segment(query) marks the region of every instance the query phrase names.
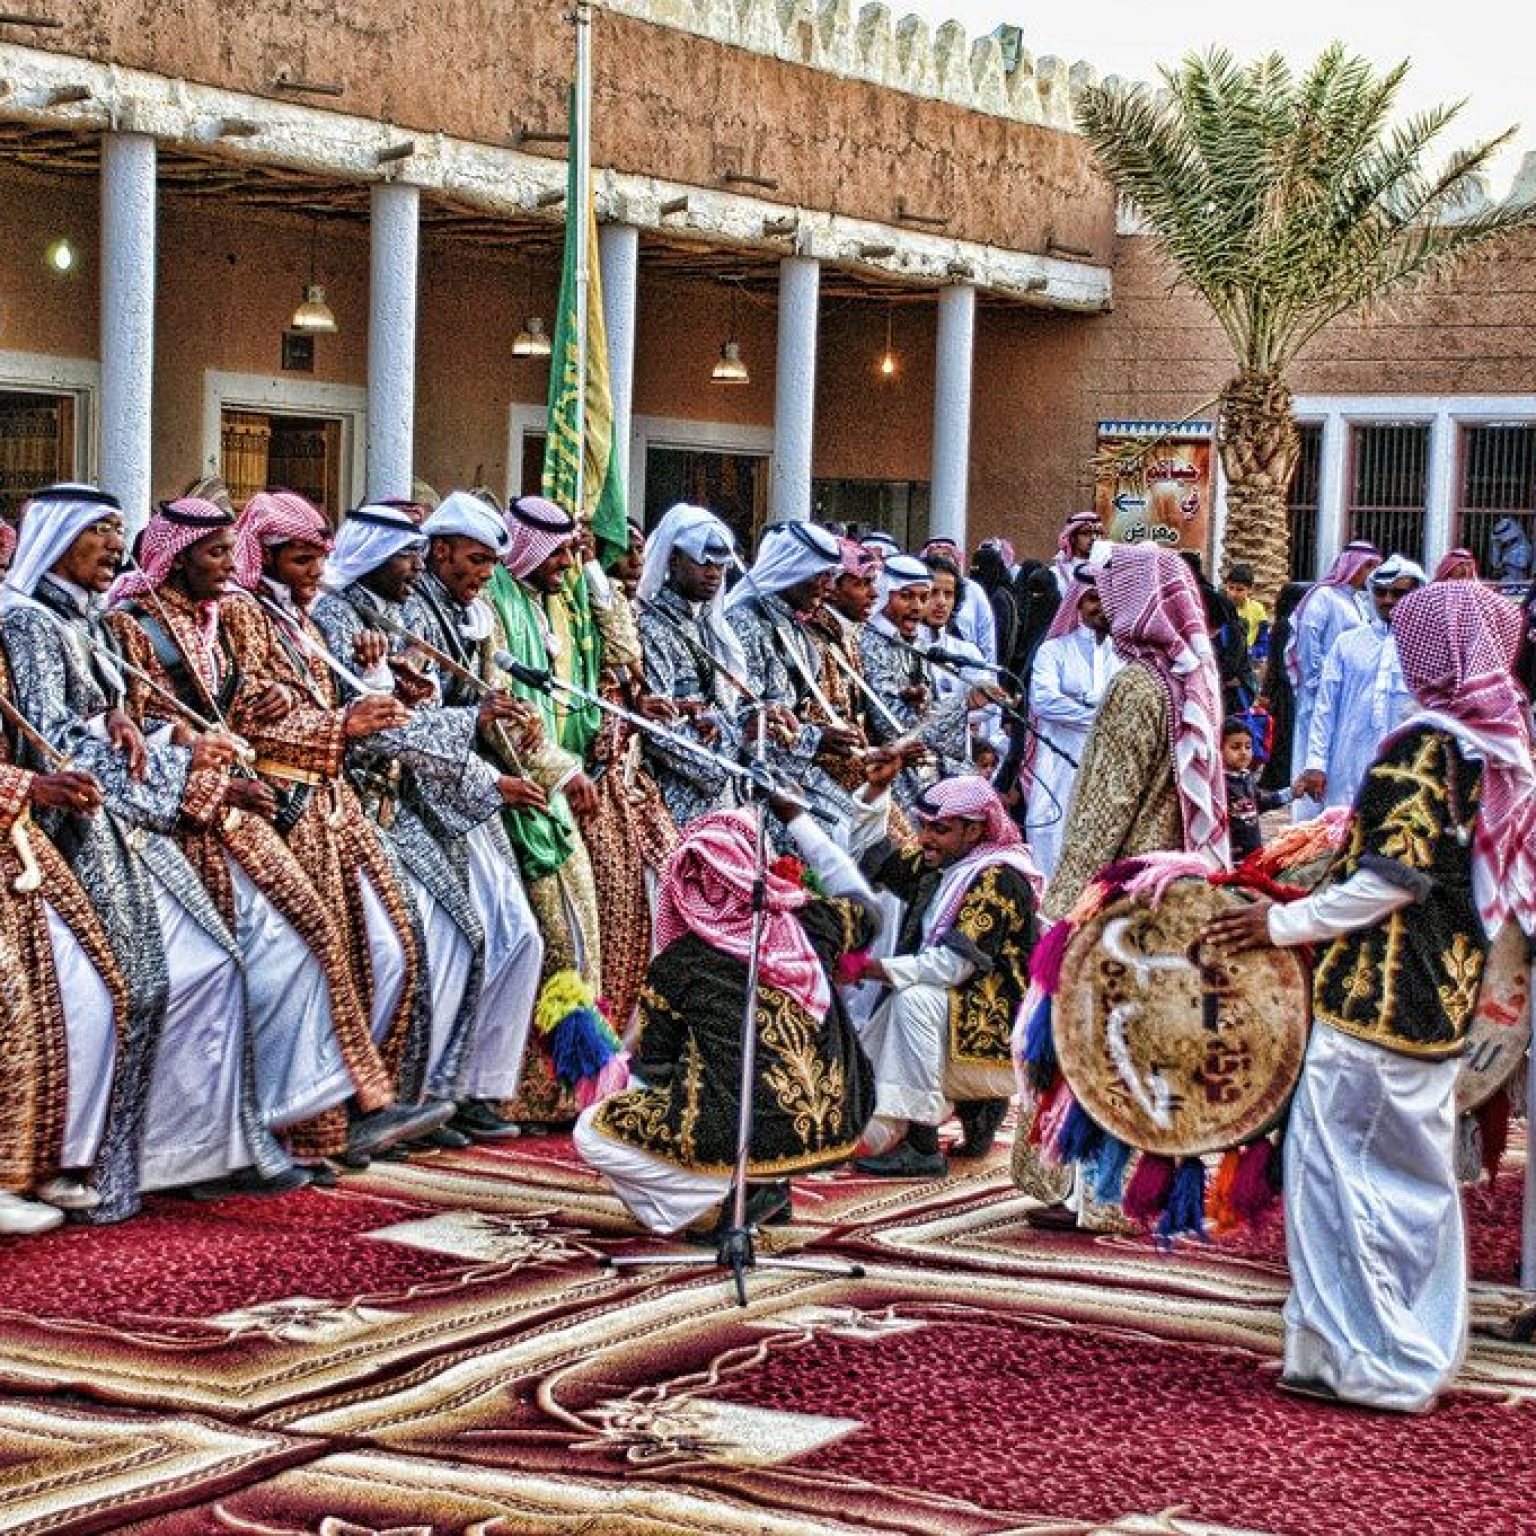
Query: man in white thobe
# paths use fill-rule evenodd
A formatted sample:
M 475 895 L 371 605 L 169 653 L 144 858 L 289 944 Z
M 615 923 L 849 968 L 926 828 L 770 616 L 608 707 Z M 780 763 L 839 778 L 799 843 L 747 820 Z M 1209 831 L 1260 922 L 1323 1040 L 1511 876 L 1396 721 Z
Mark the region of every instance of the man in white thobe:
M 1396 554 L 1375 569 L 1367 581 L 1373 611 L 1370 622 L 1345 630 L 1335 641 L 1324 662 L 1312 710 L 1307 752 L 1295 788 L 1325 806 L 1350 806 L 1383 738 L 1411 713 L 1412 703 L 1390 628 L 1390 613 L 1402 597 L 1425 584 L 1426 576 L 1420 565 Z

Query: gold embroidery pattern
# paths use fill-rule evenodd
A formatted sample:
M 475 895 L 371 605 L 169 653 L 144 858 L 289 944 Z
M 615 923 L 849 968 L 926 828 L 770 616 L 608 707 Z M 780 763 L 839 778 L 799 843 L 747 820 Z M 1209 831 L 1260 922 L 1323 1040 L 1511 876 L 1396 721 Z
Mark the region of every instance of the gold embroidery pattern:
M 843 1128 L 845 1075 L 842 1063 L 826 1060 L 818 1050 L 818 1027 L 801 1006 L 776 989 L 766 988 L 760 993 L 759 1026 L 761 1043 L 770 1062 L 761 1080 L 793 1123 L 795 1137 L 809 1149 L 820 1150 Z
M 1438 986 L 1437 991 L 1445 1011 L 1459 1033 L 1469 1019 L 1476 1004 L 1486 956 L 1473 945 L 1465 934 L 1456 933 L 1450 947 L 1441 953 L 1440 960 L 1447 979 Z

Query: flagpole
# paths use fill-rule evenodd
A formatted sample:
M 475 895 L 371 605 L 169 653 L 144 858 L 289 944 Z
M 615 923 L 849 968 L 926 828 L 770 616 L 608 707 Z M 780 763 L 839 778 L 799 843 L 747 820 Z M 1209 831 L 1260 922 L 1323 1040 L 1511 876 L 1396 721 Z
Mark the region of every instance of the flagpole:
M 586 395 L 588 371 L 588 300 L 590 280 L 591 122 L 591 0 L 575 0 L 576 50 L 574 141 L 570 150 L 576 158 L 576 205 L 567 209 L 567 219 L 574 222 L 575 246 L 575 314 L 578 387 L 576 393 L 574 420 L 577 451 L 573 516 L 582 521 L 585 507 L 586 457 Z

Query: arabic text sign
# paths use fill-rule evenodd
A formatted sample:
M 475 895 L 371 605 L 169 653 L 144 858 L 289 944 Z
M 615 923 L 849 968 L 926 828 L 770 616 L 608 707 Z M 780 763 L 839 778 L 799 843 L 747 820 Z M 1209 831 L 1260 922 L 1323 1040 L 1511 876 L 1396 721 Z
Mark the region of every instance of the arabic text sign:
M 1153 541 L 1166 548 L 1189 548 L 1208 553 L 1213 476 L 1213 428 L 1210 422 L 1160 422 L 1113 420 L 1098 423 L 1098 447 L 1101 454 L 1130 442 L 1152 444 L 1133 469 L 1113 479 L 1102 477 L 1096 487 L 1096 509 L 1110 539 L 1123 542 Z

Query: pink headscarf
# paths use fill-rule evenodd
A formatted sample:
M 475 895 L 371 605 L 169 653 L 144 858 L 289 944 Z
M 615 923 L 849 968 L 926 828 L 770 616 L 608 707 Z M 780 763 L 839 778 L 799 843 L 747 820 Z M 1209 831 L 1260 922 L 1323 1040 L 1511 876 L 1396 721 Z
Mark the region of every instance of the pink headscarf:
M 1038 903 L 1044 893 L 1045 879 L 1033 862 L 1020 831 L 990 782 L 982 775 L 970 774 L 947 779 L 922 792 L 911 808 L 915 818 L 924 822 L 952 818 L 983 823 L 983 836 L 968 855 L 947 868 L 932 904 L 932 914 L 925 923 L 925 942 L 933 942 L 947 931 L 959 912 L 970 885 L 986 866 L 1001 863 L 1013 868 L 1030 884 Z
M 1175 554 L 1145 544 L 1116 546 L 1109 563 L 1099 570 L 1097 581 L 1117 652 L 1126 662 L 1140 664 L 1160 680 L 1168 697 L 1174 781 L 1182 813 L 1185 849 L 1224 867 L 1228 860 L 1226 795 L 1220 747 L 1223 713 L 1221 687 L 1200 592 L 1188 565 Z
M 261 584 L 264 550 L 291 542 L 302 542 L 329 551 L 332 546 L 331 528 L 319 510 L 297 493 L 281 490 L 260 492 L 251 497 L 237 523 L 237 545 L 234 577 L 239 586 L 255 592 Z
M 995 537 L 983 541 L 977 548 L 994 550 L 1001 558 L 1004 564 L 1011 571 L 1016 562 L 1016 553 L 1014 545 L 1008 539 L 1001 537 Z
M 1072 555 L 1071 543 L 1073 534 L 1084 526 L 1099 524 L 1101 520 L 1096 512 L 1081 512 L 1068 518 L 1061 531 L 1058 540 L 1059 561 L 1063 556 L 1068 560 L 1079 558 Z
M 1405 595 L 1392 613 L 1391 628 L 1408 688 L 1424 709 L 1393 734 L 1424 723 L 1449 730 L 1485 762 L 1474 840 L 1474 891 L 1486 931 L 1492 937 L 1511 915 L 1528 935 L 1536 934 L 1536 770 L 1533 766 L 1528 722 L 1529 701 L 1511 671 L 1520 643 L 1523 621 L 1520 606 L 1475 581 L 1440 581 Z
M 1292 614 L 1290 635 L 1283 658 L 1285 669 L 1293 685 L 1300 681 L 1296 649 L 1303 613 L 1322 587 L 1350 588 L 1354 586 L 1360 573 L 1379 564 L 1382 558 L 1378 549 L 1366 541 L 1353 541 L 1340 552 L 1325 575 L 1304 594 Z
M 755 876 L 756 827 L 750 811 L 736 810 L 707 814 L 689 823 L 663 870 L 654 924 L 655 942 L 658 953 L 689 931 L 712 947 L 745 963 L 750 962 L 753 923 L 752 894 Z M 809 890 L 769 870 L 766 879 L 760 970 L 763 982 L 786 993 L 818 1019 L 831 1004 L 831 981 L 795 913 L 812 899 Z
M 839 545 L 843 562 L 838 575 L 850 575 L 858 577 L 873 577 L 878 575 L 883 563 L 879 554 L 854 540 L 840 537 Z
M 1063 596 L 1044 638 L 1051 639 L 1059 638 L 1076 630 L 1081 625 L 1080 608 L 1084 597 L 1093 587 L 1093 583 L 1078 579 L 1076 575 Z
M 505 519 L 510 541 L 502 561 L 513 577 L 523 577 L 539 567 L 557 550 L 574 539 L 577 531 L 575 522 L 562 507 L 541 497 L 529 496 L 518 499 L 508 510 Z
M 145 526 L 138 544 L 137 569 L 130 568 L 117 578 L 110 591 L 109 602 L 115 605 L 144 595 L 164 583 L 181 553 L 204 539 L 234 525 L 234 517 L 211 501 L 189 496 L 163 505 Z
M 1479 574 L 1476 558 L 1469 549 L 1458 547 L 1447 552 L 1438 564 L 1431 579 L 1436 582 L 1456 579 L 1479 580 Z
M 7 520 L 0 518 L 0 566 L 8 566 L 15 550 L 18 539 L 17 528 Z

